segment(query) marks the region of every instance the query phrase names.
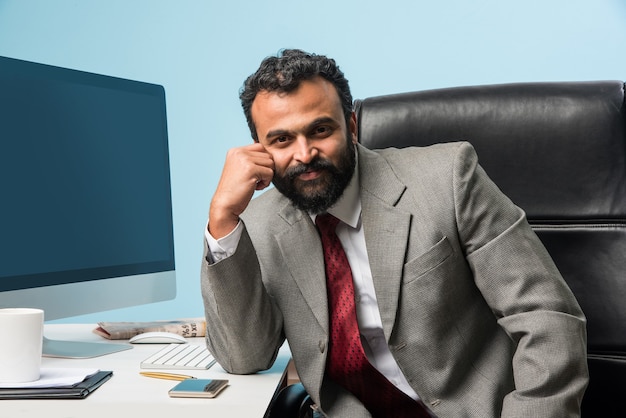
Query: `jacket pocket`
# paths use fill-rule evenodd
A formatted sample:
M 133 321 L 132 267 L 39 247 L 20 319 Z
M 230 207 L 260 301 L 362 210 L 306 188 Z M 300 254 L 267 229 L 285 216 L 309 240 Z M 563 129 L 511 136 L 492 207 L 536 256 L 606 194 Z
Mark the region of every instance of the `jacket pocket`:
M 405 283 L 409 283 L 415 280 L 438 267 L 448 259 L 454 252 L 453 248 L 448 239 L 445 236 L 432 247 L 424 253 L 405 263 L 404 270 L 404 279 Z

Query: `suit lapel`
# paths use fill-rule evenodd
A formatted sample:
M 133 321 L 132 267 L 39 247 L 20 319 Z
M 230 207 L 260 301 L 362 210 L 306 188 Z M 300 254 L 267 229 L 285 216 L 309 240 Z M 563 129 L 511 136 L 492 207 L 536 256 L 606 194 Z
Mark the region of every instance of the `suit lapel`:
M 384 331 L 388 342 L 395 322 L 406 250 L 407 249 L 411 215 L 397 207 L 398 203 L 404 195 L 406 187 L 395 175 L 384 158 L 373 152 L 360 148 L 359 152 L 360 164 L 362 215 L 362 219 L 369 261 Z
M 328 331 L 328 308 L 323 253 L 318 233 L 316 228 L 309 216 L 301 211 L 295 209 L 289 202 L 278 214 L 280 218 L 287 223 L 287 227 L 280 233 L 275 236 L 285 262 L 292 276 L 300 289 L 303 296 L 323 330 Z

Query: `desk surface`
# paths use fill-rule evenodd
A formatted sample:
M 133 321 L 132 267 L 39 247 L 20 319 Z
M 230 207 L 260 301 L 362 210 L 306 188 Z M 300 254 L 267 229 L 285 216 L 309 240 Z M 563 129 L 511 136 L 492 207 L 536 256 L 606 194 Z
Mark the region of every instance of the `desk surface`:
M 80 400 L 0 400 L 0 416 L 13 418 L 28 417 L 64 418 L 135 417 L 140 418 L 159 417 L 217 417 L 240 418 L 263 417 L 272 398 L 285 376 L 285 372 L 290 356 L 287 345 L 282 348 L 274 365 L 270 370 L 252 375 L 229 375 L 217 364 L 205 371 L 184 371 L 170 370 L 174 373 L 190 374 L 200 378 L 229 379 L 230 385 L 215 399 L 169 398 L 167 391 L 178 382 L 140 376 L 140 362 L 164 346 L 157 344 L 136 344 L 129 350 L 90 359 L 75 359 L 43 358 L 42 367 L 57 367 L 98 368 L 102 370 L 111 370 L 115 373 L 112 378 L 88 397 Z M 55 325 L 45 325 L 45 334 L 49 339 L 108 342 L 92 332 L 94 325 Z M 190 338 L 190 343 L 204 344 L 204 338 Z

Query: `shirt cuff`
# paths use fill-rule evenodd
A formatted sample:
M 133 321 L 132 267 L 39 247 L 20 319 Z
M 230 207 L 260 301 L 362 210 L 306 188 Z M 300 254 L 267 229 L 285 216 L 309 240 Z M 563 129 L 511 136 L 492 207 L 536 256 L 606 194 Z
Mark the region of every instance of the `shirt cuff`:
M 236 250 L 243 231 L 243 225 L 240 219 L 237 225 L 228 235 L 216 240 L 209 232 L 208 227 L 208 222 L 205 231 L 205 236 L 211 256 L 214 262 L 218 262 L 231 256 Z

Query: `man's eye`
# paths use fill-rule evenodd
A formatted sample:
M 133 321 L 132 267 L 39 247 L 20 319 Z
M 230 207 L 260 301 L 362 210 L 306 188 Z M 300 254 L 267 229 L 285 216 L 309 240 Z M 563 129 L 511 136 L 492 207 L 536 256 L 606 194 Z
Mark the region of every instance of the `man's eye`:
M 280 136 L 275 139 L 275 142 L 282 143 L 286 142 L 288 139 L 288 137 L 286 136 Z
M 327 135 L 331 133 L 331 129 L 327 126 L 319 126 L 315 128 L 315 134 L 320 136 Z

